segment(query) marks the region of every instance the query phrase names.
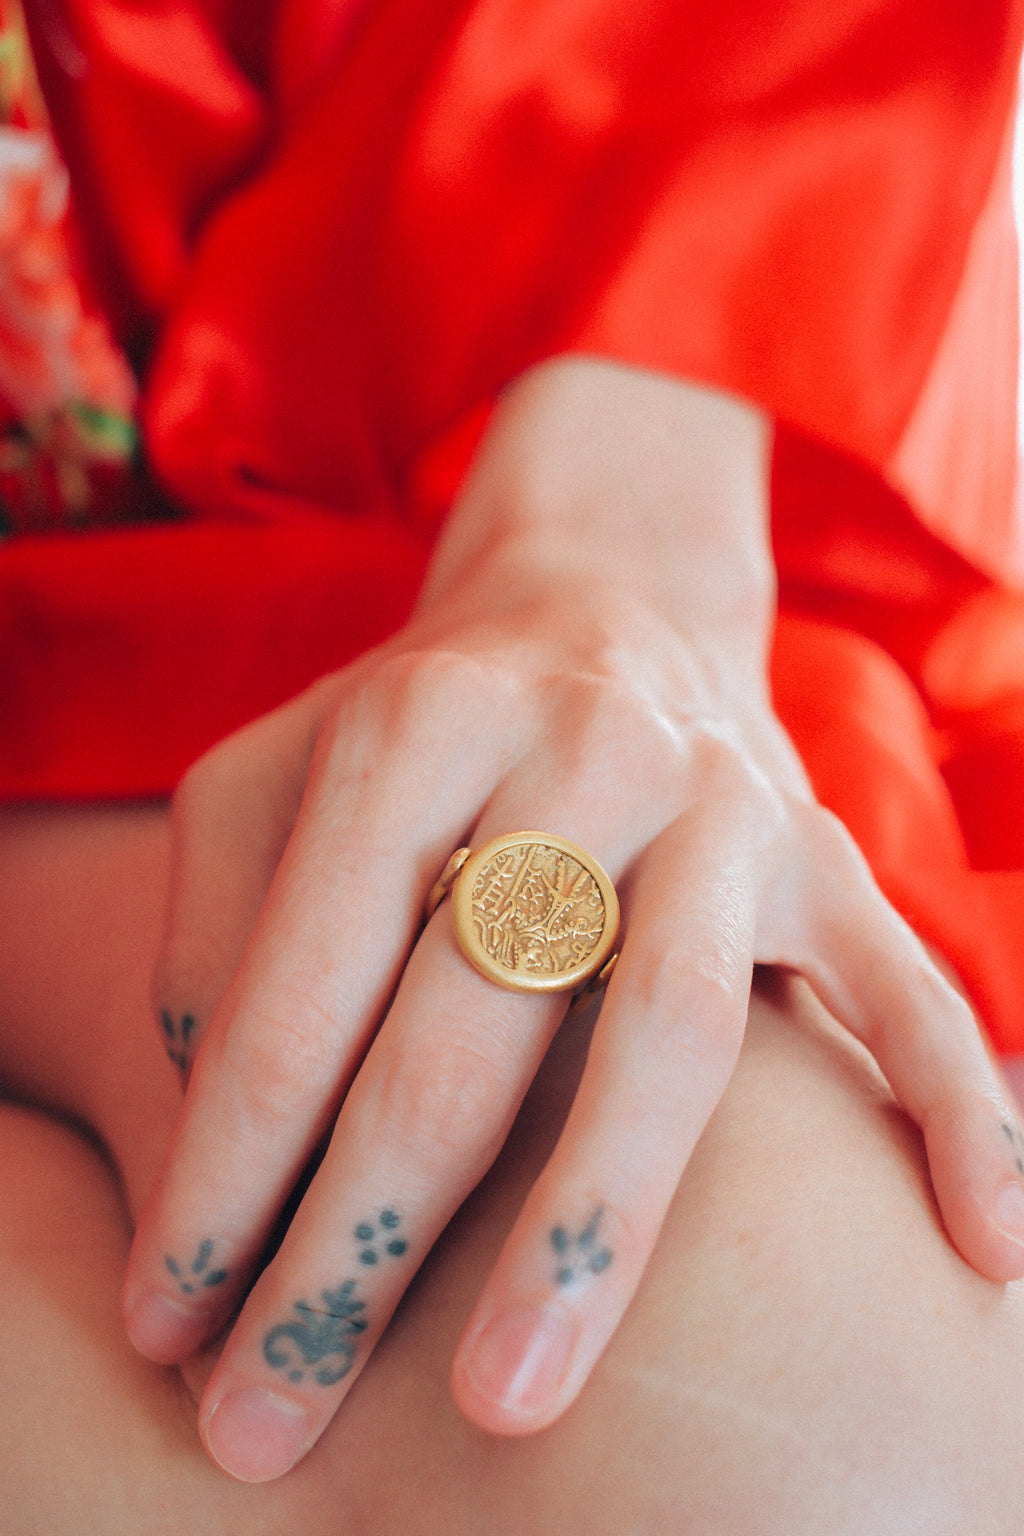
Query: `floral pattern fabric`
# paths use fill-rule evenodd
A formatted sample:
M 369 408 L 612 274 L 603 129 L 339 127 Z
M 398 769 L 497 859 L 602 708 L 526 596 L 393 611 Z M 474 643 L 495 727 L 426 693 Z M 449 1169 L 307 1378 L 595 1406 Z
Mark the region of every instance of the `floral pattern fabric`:
M 68 177 L 51 136 L 33 72 L 23 18 L 16 0 L 0 0 L 0 535 L 114 521 L 129 501 L 122 492 L 137 447 L 134 420 L 136 388 L 129 366 L 112 341 L 105 323 L 85 296 L 74 261 Z

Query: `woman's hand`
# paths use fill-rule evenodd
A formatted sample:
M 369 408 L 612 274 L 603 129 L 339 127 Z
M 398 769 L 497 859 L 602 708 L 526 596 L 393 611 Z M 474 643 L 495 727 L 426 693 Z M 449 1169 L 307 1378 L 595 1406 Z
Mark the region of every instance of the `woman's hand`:
M 596 855 L 617 884 L 623 911 L 620 951 L 576 1101 L 553 1155 L 522 1209 L 470 1318 L 454 1365 L 454 1393 L 471 1420 L 498 1434 L 545 1427 L 575 1398 L 633 1295 L 679 1177 L 730 1077 L 742 1040 L 754 963 L 800 969 L 835 1016 L 865 1043 L 925 1137 L 936 1190 L 952 1241 L 980 1272 L 1000 1281 L 1024 1274 L 1024 1191 L 1018 1142 L 970 1013 L 875 887 L 846 833 L 813 802 L 800 766 L 770 707 L 764 673 L 774 603 L 765 514 L 766 423 L 751 409 L 704 390 L 595 362 L 565 360 L 526 376 L 501 405 L 441 546 L 416 617 L 392 642 L 217 748 L 188 775 L 175 804 L 177 874 L 157 994 L 172 1054 L 186 1061 L 199 1044 L 173 1153 L 138 1231 L 125 1291 L 130 1335 L 152 1359 L 179 1361 L 208 1341 L 244 1301 L 204 1395 L 199 1422 L 211 1454 L 236 1476 L 259 1481 L 283 1473 L 322 1433 L 438 1234 L 493 1160 L 566 1008 L 566 997 L 503 991 L 472 969 L 455 943 L 448 902 L 419 934 L 423 900 L 454 847 L 530 827 L 567 837 Z M 271 1262 L 245 1295 L 303 1169 L 327 1145 Z

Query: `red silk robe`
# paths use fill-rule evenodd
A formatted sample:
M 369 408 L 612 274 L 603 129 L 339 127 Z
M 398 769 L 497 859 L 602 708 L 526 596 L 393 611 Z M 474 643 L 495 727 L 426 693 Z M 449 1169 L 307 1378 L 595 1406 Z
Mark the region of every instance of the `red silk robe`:
M 0 793 L 13 797 L 164 794 L 187 763 L 213 740 L 390 633 L 407 614 L 445 509 L 498 390 L 533 362 L 566 351 L 599 354 L 720 386 L 754 400 L 779 422 L 772 487 L 781 610 L 772 672 L 778 709 L 804 756 L 819 796 L 849 823 L 889 897 L 960 969 L 1001 1048 L 1024 1050 L 1024 549 L 1015 515 L 1016 251 L 1008 197 L 1009 141 L 1024 12 L 1018 0 L 640 0 L 179 0 L 36 0 L 28 6 L 40 78 L 72 176 L 80 232 L 97 294 L 140 373 L 146 459 L 167 513 L 127 527 L 12 539 L 0 548 Z

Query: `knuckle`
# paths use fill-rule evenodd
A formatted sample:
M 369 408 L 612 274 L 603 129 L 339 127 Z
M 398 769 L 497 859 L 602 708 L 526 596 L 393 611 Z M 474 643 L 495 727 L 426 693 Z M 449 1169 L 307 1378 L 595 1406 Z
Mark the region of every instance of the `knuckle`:
M 743 1039 L 743 1025 L 726 1025 L 719 1010 L 702 1011 L 696 1007 L 682 1016 L 677 1013 L 672 1022 L 673 1027 L 665 1027 L 653 1033 L 650 1048 L 666 1080 L 674 1078 L 688 1082 L 697 1098 L 703 1102 L 711 1089 L 711 1098 L 716 1100 L 730 1079 L 738 1061 Z M 745 1023 L 746 1009 L 741 1017 Z
M 503 1104 L 502 1070 L 499 1063 L 468 1043 L 437 1037 L 419 1042 L 406 1042 L 390 1066 L 383 1087 L 383 1114 L 410 1158 L 429 1167 L 480 1152 L 496 1151 L 495 1121 L 504 1121 Z
M 681 752 L 677 734 L 667 716 L 629 682 L 614 676 L 581 671 L 563 678 L 548 698 L 546 739 L 556 742 L 561 774 L 579 786 L 581 792 L 597 791 L 606 794 L 609 771 L 620 777 L 625 765 L 642 765 L 645 781 L 653 788 L 677 775 Z
M 795 808 L 798 831 L 807 855 L 814 867 L 822 872 L 832 888 L 845 891 L 848 896 L 856 895 L 860 901 L 883 900 L 866 859 L 850 831 L 834 813 L 816 802 Z
M 421 647 L 400 652 L 383 659 L 376 672 L 374 681 L 403 713 L 415 720 L 424 714 L 430 719 L 439 707 L 447 711 L 464 704 L 471 706 L 478 699 L 491 702 L 495 684 L 503 679 L 504 673 L 489 661 L 451 647 Z
M 274 1124 L 293 1124 L 298 1113 L 307 1113 L 310 1104 L 333 1099 L 340 1070 L 336 1023 L 322 1003 L 307 995 L 278 988 L 272 995 L 261 999 L 259 1014 L 249 1020 L 246 1030 L 228 1030 L 225 1048 L 231 1077 L 249 1120 L 268 1121 Z
M 708 791 L 736 799 L 747 800 L 758 796 L 764 781 L 752 763 L 749 756 L 725 731 L 717 729 L 710 723 L 704 723 L 696 728 L 693 750 L 694 765 L 702 782 Z
M 698 746 L 695 765 L 703 796 L 709 806 L 726 809 L 733 831 L 733 843 L 742 837 L 748 846 L 768 847 L 782 835 L 790 821 L 793 803 L 788 794 L 777 786 L 748 750 L 727 736 L 705 731 Z
M 834 813 L 818 803 L 813 803 L 798 809 L 797 814 L 802 820 L 802 832 L 814 851 L 822 857 L 854 857 L 859 864 L 860 858 L 857 846 L 845 825 Z
M 187 769 L 174 791 L 172 806 L 175 834 L 199 837 L 212 819 L 218 821 L 237 813 L 238 805 L 250 805 L 269 817 L 286 805 L 292 815 L 325 708 L 313 689 L 249 723 L 210 748 Z
M 682 1056 L 687 1062 L 699 1061 L 704 1069 L 733 1064 L 742 1039 L 750 981 L 749 944 L 746 932 L 718 933 L 695 947 L 681 937 L 675 944 L 644 952 L 643 958 L 631 960 L 631 988 L 644 1018 L 645 1044 L 658 1055 Z
M 649 699 L 637 692 L 633 684 L 615 676 L 589 674 L 573 681 L 573 689 L 578 699 L 578 712 L 582 717 L 580 724 L 593 730 L 601 741 L 610 734 L 615 742 L 634 747 L 639 743 L 669 746 L 672 740 L 665 718 Z
M 914 999 L 922 1028 L 930 1037 L 948 1042 L 956 1042 L 970 1051 L 979 1039 L 979 1030 L 974 1013 L 966 999 L 961 996 L 931 960 L 921 945 L 915 974 L 912 978 Z
M 453 734 L 474 741 L 504 717 L 504 707 L 516 685 L 511 672 L 488 658 L 482 658 L 451 648 L 423 647 L 385 653 L 364 670 L 356 688 L 337 699 L 326 715 L 317 744 L 317 764 L 328 778 L 350 779 L 354 771 L 368 778 L 380 764 L 382 743 L 392 749 L 399 742 L 408 750 L 422 751 L 431 760 L 450 753 Z

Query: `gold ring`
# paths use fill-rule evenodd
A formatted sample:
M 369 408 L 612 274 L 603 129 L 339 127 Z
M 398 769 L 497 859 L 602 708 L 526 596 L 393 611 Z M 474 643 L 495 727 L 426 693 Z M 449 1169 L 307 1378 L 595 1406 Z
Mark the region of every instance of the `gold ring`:
M 575 990 L 597 977 L 606 982 L 617 957 L 612 954 L 619 927 L 619 904 L 613 884 L 598 862 L 575 844 L 545 832 L 523 831 L 495 838 L 475 852 L 463 847 L 454 853 L 427 898 L 424 915 L 429 919 L 450 890 L 455 937 L 466 958 L 485 977 L 508 989 L 546 992 Z

